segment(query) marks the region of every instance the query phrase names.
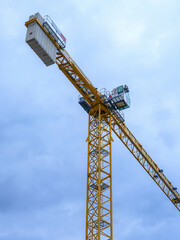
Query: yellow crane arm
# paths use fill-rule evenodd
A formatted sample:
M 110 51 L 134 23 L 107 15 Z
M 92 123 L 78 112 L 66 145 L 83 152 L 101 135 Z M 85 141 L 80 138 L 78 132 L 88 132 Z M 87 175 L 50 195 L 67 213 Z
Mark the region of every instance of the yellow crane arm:
M 85 99 L 89 104 L 92 108 L 95 104 L 100 103 L 107 107 L 109 112 L 111 112 L 112 118 L 112 129 L 114 132 L 123 143 L 137 160 L 156 183 L 180 212 L 180 195 L 163 173 L 154 162 L 141 145 L 126 126 L 125 124 L 120 121 L 121 117 L 117 113 L 116 111 L 112 110 L 110 111 L 109 108 L 108 103 L 105 103 L 103 95 L 97 90 L 70 56 L 65 49 L 62 49 L 58 43 L 54 39 L 40 22 L 37 18 L 33 18 L 25 23 L 26 27 L 32 22 L 36 21 L 41 28 L 49 38 L 53 42 L 57 49 L 57 54 L 56 63 L 60 69 L 71 82 L 79 92 Z
M 112 126 L 112 130 L 123 143 L 132 154 L 146 171 L 170 200 L 180 212 L 180 195 L 177 191 L 177 188 L 173 187 L 172 183 L 171 183 L 163 173 L 163 172 L 151 158 L 142 146 L 137 140 L 131 132 L 124 123 L 119 123 L 119 122 L 113 115 Z

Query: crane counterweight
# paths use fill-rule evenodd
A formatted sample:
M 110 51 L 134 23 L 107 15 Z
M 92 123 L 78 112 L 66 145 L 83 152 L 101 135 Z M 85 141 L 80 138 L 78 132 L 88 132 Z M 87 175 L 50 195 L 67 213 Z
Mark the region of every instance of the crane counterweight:
M 28 44 L 34 51 L 44 63 L 46 66 L 50 66 L 56 62 L 57 50 L 57 44 L 61 49 L 65 48 L 66 44 L 66 39 L 49 16 L 47 14 L 44 18 L 39 14 L 41 13 L 37 13 L 29 17 L 29 21 L 24 24 L 28 27 L 27 28 L 26 41 Z M 53 39 L 54 41 L 51 40 Z

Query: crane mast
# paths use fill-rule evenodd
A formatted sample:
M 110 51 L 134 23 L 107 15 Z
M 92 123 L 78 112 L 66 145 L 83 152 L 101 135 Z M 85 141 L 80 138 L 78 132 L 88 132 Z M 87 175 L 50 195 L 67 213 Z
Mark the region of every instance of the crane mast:
M 112 96 L 106 92 L 102 93 L 97 90 L 79 67 L 73 60 L 65 49 L 66 40 L 53 22 L 49 17 L 43 18 L 37 14 L 34 14 L 25 24 L 28 29 L 26 41 L 47 66 L 56 63 L 58 67 L 71 82 L 81 95 L 79 102 L 89 115 L 88 134 L 87 140 L 88 144 L 87 182 L 86 220 L 86 240 L 113 240 L 112 207 L 112 151 L 111 147 L 112 141 L 112 131 L 114 132 L 149 175 L 179 211 L 180 211 L 180 196 L 177 190 L 167 178 L 163 172 L 151 158 L 124 123 L 124 116 L 117 106 L 117 101 L 113 100 Z M 45 54 L 49 56 L 44 57 L 44 50 L 38 49 L 43 47 L 38 43 L 38 36 L 34 41 L 28 34 L 32 35 L 32 27 L 34 26 L 41 30 L 45 37 L 52 43 L 55 48 L 55 53 L 54 58 L 52 52 Z M 123 88 L 128 92 L 127 85 Z
M 86 239 L 112 239 L 112 165 L 111 144 L 112 140 L 111 133 L 111 116 L 104 106 L 99 104 L 90 110 L 89 115 L 88 136 L 87 140 L 88 144 L 88 151 L 87 184 L 87 192 L 86 215 Z

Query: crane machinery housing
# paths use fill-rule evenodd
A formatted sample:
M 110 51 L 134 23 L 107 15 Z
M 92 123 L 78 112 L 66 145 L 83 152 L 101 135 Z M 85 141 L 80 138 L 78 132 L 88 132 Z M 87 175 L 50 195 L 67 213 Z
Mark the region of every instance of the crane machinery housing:
M 39 13 L 31 15 L 25 24 L 27 28 L 26 41 L 28 44 L 44 63 L 47 67 L 55 63 L 74 86 L 80 94 L 79 103 L 89 115 L 88 134 L 87 140 L 88 144 L 87 180 L 86 215 L 86 231 L 85 240 L 113 240 L 113 234 L 112 201 L 112 139 L 112 133 L 113 131 L 136 159 L 154 181 L 180 212 L 180 195 L 177 190 L 167 178 L 163 172 L 151 158 L 125 124 L 123 110 L 130 107 L 129 89 L 127 85 L 122 85 L 115 88 L 110 92 L 105 89 L 99 92 L 93 85 L 83 72 L 73 60 L 65 49 L 66 45 L 66 39 L 49 16 L 42 17 Z

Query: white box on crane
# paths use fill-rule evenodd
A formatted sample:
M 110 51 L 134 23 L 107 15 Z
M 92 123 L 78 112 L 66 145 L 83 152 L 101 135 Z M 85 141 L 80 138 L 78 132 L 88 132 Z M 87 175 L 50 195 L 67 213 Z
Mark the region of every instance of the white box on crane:
M 57 49 L 56 47 L 39 25 L 36 21 L 33 22 L 28 24 L 27 32 L 26 37 L 26 41 L 28 44 L 40 58 L 44 63 L 47 66 L 54 64 L 56 61 L 56 57 Z M 31 15 L 29 18 L 29 20 L 36 18 L 37 18 L 42 25 L 43 25 L 44 20 L 42 16 L 38 13 L 34 14 L 36 15 Z

